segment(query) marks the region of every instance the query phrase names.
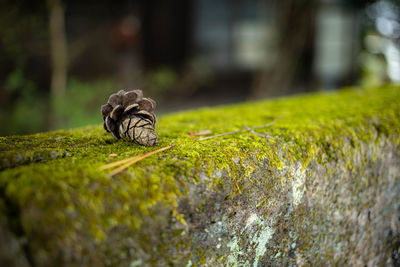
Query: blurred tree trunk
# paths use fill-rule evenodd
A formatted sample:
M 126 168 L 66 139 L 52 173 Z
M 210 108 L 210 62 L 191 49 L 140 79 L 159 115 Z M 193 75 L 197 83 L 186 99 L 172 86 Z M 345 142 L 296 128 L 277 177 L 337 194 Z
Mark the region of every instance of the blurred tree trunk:
M 277 54 L 276 61 L 272 68 L 266 69 L 260 73 L 253 88 L 253 97 L 266 97 L 284 95 L 292 92 L 296 90 L 295 86 L 305 86 L 301 90 L 306 92 L 307 87 L 311 86 L 313 78 L 312 71 L 312 66 L 314 46 L 315 17 L 318 6 L 316 0 L 283 0 L 277 2 L 277 33 L 278 37 L 277 44 Z
M 52 69 L 51 80 L 50 95 L 49 130 L 57 129 L 60 125 L 56 109 L 57 103 L 64 95 L 66 90 L 68 61 L 67 60 L 67 47 L 65 27 L 64 9 L 60 0 L 47 0 L 49 12 L 49 28 L 51 60 Z

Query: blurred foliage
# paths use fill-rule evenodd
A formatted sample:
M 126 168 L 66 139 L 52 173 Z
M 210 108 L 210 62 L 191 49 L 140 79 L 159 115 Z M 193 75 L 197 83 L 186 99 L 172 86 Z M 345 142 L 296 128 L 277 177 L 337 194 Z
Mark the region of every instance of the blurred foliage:
M 106 79 L 89 82 L 84 82 L 74 79 L 70 79 L 68 83 L 68 90 L 63 98 L 57 100 L 55 113 L 56 117 L 60 119 L 60 124 L 62 128 L 72 128 L 92 124 L 99 124 L 103 121 L 100 115 L 100 107 L 108 98 L 110 94 L 120 89 L 120 85 L 110 79 Z M 6 127 L 0 127 L 0 135 L 23 134 L 42 131 L 46 128 L 49 110 L 48 105 L 48 94 L 39 94 L 36 90 L 35 92 L 34 86 L 26 86 L 10 109 L 0 109 L 0 123 Z M 17 84 L 21 82 L 16 73 L 8 82 Z
M 36 84 L 32 81 L 25 78 L 21 70 L 17 70 L 10 74 L 5 84 L 8 89 L 18 91 L 16 98 L 11 104 L 1 107 L 0 112 L 0 123 L 7 126 L 0 129 L 0 135 L 21 134 L 25 134 L 43 131 L 47 128 L 50 110 L 48 99 L 48 92 L 42 92 L 38 90 Z M 100 106 L 105 103 L 109 95 L 123 88 L 123 86 L 114 79 L 110 78 L 105 78 L 92 81 L 82 81 L 72 77 L 68 82 L 67 90 L 63 98 L 55 100 L 53 115 L 56 117 L 61 128 L 72 128 L 87 125 L 102 124 L 102 119 L 100 113 Z M 194 91 L 188 86 L 197 88 L 210 80 L 209 73 L 199 73 L 195 71 L 188 71 L 180 77 L 177 71 L 170 67 L 165 66 L 148 72 L 142 76 L 143 84 L 141 89 L 145 90 L 147 95 L 155 99 L 160 103 L 169 99 L 169 95 L 179 90 L 188 93 Z M 12 99 L 12 92 L 6 97 Z
M 102 119 L 100 111 L 100 107 L 105 103 L 111 94 L 121 89 L 120 85 L 110 79 L 105 79 L 89 82 L 84 82 L 74 79 L 70 79 L 68 83 L 68 89 L 65 95 L 62 99 L 58 99 L 56 105 L 56 112 L 61 121 L 62 128 L 72 128 L 80 126 L 97 124 L 97 125 L 102 123 Z
M 168 101 L 172 95 L 182 97 L 180 98 L 190 97 L 194 92 L 200 88 L 211 85 L 215 80 L 215 74 L 207 64 L 201 60 L 192 57 L 184 66 L 180 71 L 170 66 L 162 66 L 153 70 L 151 70 L 144 74 L 143 81 L 144 79 L 144 85 L 143 89 L 145 89 L 151 97 L 155 97 L 159 102 Z
M 47 65 L 48 41 L 47 11 L 45 1 L 38 1 L 33 3 L 30 1 L 10 1 L 2 0 L 0 4 L 0 46 L 3 53 L 0 53 L 0 59 L 3 63 L 1 67 L 0 79 L 11 81 L 11 83 L 7 83 L 5 89 L 22 89 L 24 85 L 23 79 L 30 79 L 30 77 L 35 76 L 42 71 L 44 65 Z M 29 8 L 30 12 L 25 12 Z M 19 85 L 16 81 L 20 81 Z M 36 66 L 36 68 L 31 67 Z
M 38 94 L 32 89 L 26 86 L 26 89 L 22 91 L 23 94 L 14 102 L 10 109 L 4 110 L 3 108 L 0 112 L 0 122 L 4 127 L 0 128 L 1 132 L 0 133 L 2 135 L 16 134 L 23 133 L 36 132 L 41 130 L 45 128 L 46 123 L 44 115 L 46 114 L 46 107 L 47 99 L 44 97 Z
M 361 71 L 360 84 L 364 87 L 375 87 L 383 84 L 388 81 L 386 73 L 387 73 L 386 62 L 385 57 L 381 54 L 374 54 L 366 52 L 361 53 Z
M 178 80 L 178 74 L 170 67 L 164 66 L 157 69 L 146 74 L 145 81 L 146 86 L 150 91 L 152 95 L 163 95 L 168 90 L 175 85 Z
M 45 1 L 13 1 L 1 0 L 0 5 L 0 101 L 0 122 L 3 127 L 0 128 L 0 135 L 36 132 L 45 129 L 46 123 L 44 116 L 46 109 L 47 102 L 46 93 L 48 89 L 45 83 L 41 82 L 40 77 L 49 70 L 47 57 L 48 47 L 47 13 Z

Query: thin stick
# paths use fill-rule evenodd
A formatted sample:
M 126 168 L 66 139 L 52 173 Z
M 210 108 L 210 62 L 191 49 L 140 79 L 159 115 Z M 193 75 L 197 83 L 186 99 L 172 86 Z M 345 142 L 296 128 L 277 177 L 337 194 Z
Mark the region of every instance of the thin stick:
M 122 160 L 120 160 L 115 162 L 104 165 L 99 168 L 100 171 L 101 169 L 101 171 L 115 167 L 130 161 L 131 159 L 132 161 L 132 157 Z
M 251 128 L 245 125 L 242 125 L 248 130 L 250 131 L 248 132 L 252 132 L 251 133 L 263 138 L 268 139 L 266 138 L 270 139 L 277 140 L 278 138 L 273 137 L 267 134 L 261 134 L 257 132 L 256 133 L 253 129 L 256 127 Z
M 198 139 L 198 141 L 202 141 L 206 140 L 223 136 L 230 135 L 242 132 L 248 131 L 248 129 L 244 129 L 243 129 L 235 131 L 229 132 L 228 132 L 216 135 L 207 137 L 205 137 Z M 274 120 L 273 122 L 263 125 L 256 126 L 249 128 L 250 129 L 254 129 L 268 127 L 276 123 L 275 122 Z
M 107 164 L 100 167 L 99 170 L 104 170 L 112 168 L 137 159 L 138 158 L 145 158 L 149 156 L 167 149 L 176 145 L 172 145 L 147 153 L 143 155 L 131 157 L 126 159 L 117 161 L 112 163 Z
M 107 164 L 100 167 L 99 170 L 103 171 L 104 170 L 112 168 L 128 162 L 140 156 L 135 156 L 126 159 L 117 161 L 112 163 Z M 152 152 L 148 152 L 151 153 L 157 153 L 163 151 L 165 147 L 163 148 L 162 148 Z M 169 146 L 172 147 L 176 145 L 174 145 Z M 143 155 L 143 156 L 148 154 L 149 153 Z
M 219 137 L 233 134 L 245 131 L 247 130 L 238 130 L 236 131 L 228 132 L 212 136 L 200 138 L 199 137 L 198 141 L 202 141 L 210 139 Z
M 267 138 L 268 136 L 269 135 L 264 135 L 256 132 L 251 128 L 245 125 L 242 126 L 244 127 L 251 133 L 263 138 Z
M 129 161 L 125 164 L 117 168 L 111 172 L 110 173 L 111 176 L 113 176 L 127 168 L 133 164 L 154 154 L 161 152 L 175 146 L 174 143 L 173 145 L 167 146 L 151 152 L 138 156 L 137 156 L 130 158 L 130 161 Z
M 207 135 L 212 133 L 211 130 L 207 129 L 208 130 L 204 130 L 197 132 L 190 132 L 189 134 L 190 136 L 194 136 Z

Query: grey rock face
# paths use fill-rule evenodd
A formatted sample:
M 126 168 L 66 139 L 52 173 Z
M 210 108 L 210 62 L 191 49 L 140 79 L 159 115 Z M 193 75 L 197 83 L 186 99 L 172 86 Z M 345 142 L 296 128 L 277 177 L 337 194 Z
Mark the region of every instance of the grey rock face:
M 181 202 L 182 209 L 190 219 L 193 240 L 191 251 L 203 251 L 204 255 L 194 254 L 189 262 L 199 264 L 204 258 L 206 266 L 284 266 L 288 265 L 301 266 L 336 265 L 361 266 L 399 266 L 400 234 L 400 158 L 396 147 L 384 139 L 379 144 L 365 144 L 348 159 L 340 159 L 322 165 L 311 162 L 308 167 L 302 169 L 302 162 L 297 162 L 280 170 L 268 171 L 268 162 L 262 162 L 251 176 L 251 182 L 244 185 L 245 191 L 230 199 L 231 185 L 225 184 L 221 191 L 213 193 L 203 186 L 192 186 L 189 197 Z M 206 213 L 196 212 L 200 206 Z M 345 168 L 350 164 L 352 168 Z M 229 174 L 223 173 L 223 177 Z

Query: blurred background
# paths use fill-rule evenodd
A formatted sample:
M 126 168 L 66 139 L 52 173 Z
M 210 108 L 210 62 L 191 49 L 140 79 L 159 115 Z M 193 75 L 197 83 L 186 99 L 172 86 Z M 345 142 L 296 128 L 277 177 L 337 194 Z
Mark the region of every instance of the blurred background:
M 359 0 L 134 0 L 109 0 L 83 1 L 61 0 L 0 0 L 0 135 L 24 134 L 61 128 L 71 128 L 91 124 L 101 124 L 100 106 L 105 103 L 110 94 L 121 89 L 142 89 L 145 94 L 158 102 L 157 114 L 204 106 L 208 106 L 322 90 L 331 90 L 349 85 L 374 86 L 389 82 L 400 83 L 400 0 L 365 1 Z

